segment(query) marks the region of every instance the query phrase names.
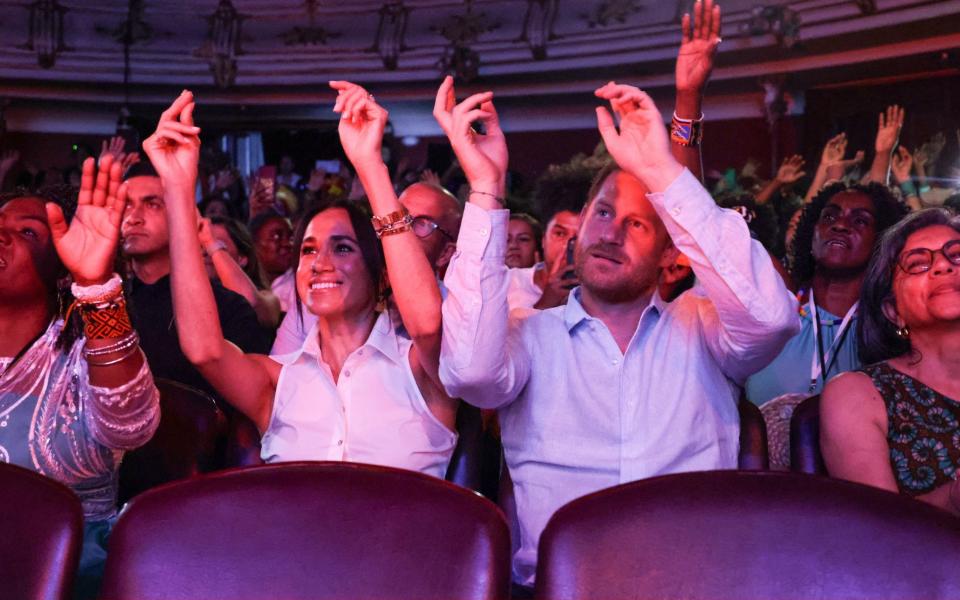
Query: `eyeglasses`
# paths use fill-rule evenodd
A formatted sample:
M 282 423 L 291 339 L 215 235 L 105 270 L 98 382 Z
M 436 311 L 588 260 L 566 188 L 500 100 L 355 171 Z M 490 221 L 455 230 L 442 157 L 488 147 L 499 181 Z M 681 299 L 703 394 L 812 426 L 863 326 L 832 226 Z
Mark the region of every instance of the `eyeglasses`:
M 960 265 L 960 240 L 952 240 L 944 244 L 940 250 L 933 250 L 925 248 L 916 248 L 900 256 L 898 260 L 898 264 L 903 271 L 909 274 L 920 274 L 929 271 L 932 267 L 936 253 L 941 253 L 948 261 L 954 265 Z
M 437 224 L 435 221 L 428 217 L 424 216 L 418 216 L 413 218 L 412 223 L 412 228 L 415 235 L 422 239 L 429 237 L 434 231 L 438 231 L 451 241 L 455 241 L 452 235 Z

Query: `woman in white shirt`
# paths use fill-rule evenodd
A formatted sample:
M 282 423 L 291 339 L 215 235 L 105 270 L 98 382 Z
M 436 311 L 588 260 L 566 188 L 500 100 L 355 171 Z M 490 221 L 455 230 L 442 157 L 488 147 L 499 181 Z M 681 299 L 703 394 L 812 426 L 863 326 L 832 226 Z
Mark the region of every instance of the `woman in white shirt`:
M 332 204 L 305 218 L 297 233 L 299 260 L 296 271 L 298 300 L 319 319 L 299 351 L 275 358 L 245 354 L 224 339 L 216 317 L 216 309 L 200 255 L 192 193 L 200 142 L 192 121 L 193 95 L 185 91 L 162 116 L 156 132 L 144 142 L 144 149 L 162 178 L 169 222 L 174 307 L 181 346 L 186 356 L 223 397 L 250 418 L 263 434 L 262 457 L 269 462 L 296 460 L 339 460 L 387 465 L 443 476 L 456 442 L 454 427 L 457 404 L 444 393 L 438 378 L 440 342 L 440 293 L 432 270 L 410 226 L 410 218 L 396 199 L 380 150 L 387 114 L 364 89 L 346 82 L 331 82 L 339 94 L 334 110 L 341 114 L 339 130 L 343 146 L 369 196 L 375 216 L 371 223 L 353 204 Z M 378 309 L 387 289 L 384 265 L 390 273 L 389 284 L 403 324 Z M 396 334 L 402 324 L 407 336 Z

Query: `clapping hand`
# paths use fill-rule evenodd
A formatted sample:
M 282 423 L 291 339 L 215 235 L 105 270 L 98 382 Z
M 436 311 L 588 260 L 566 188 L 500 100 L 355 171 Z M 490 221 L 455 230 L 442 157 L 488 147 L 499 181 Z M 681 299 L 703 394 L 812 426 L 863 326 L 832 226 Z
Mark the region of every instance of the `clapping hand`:
M 84 160 L 77 210 L 73 219 L 68 226 L 61 208 L 53 203 L 47 203 L 46 210 L 52 239 L 58 255 L 76 283 L 86 286 L 104 283 L 112 275 L 122 216 L 126 201 L 126 184 L 121 184 L 122 166 L 111 154 L 101 158 L 98 171 L 94 158 Z
M 143 142 L 143 148 L 160 177 L 166 190 L 179 187 L 184 193 L 176 196 L 193 198 L 198 166 L 200 143 L 199 135 L 200 129 L 194 125 L 193 116 L 195 105 L 193 94 L 185 90 L 161 116 L 156 131 Z
M 702 92 L 713 68 L 717 48 L 720 42 L 721 8 L 711 0 L 698 0 L 694 5 L 692 20 L 690 14 L 684 14 L 682 21 L 682 38 L 676 65 L 676 87 L 678 92 Z
M 669 142 L 661 115 L 653 101 L 646 93 L 635 87 L 611 82 L 595 91 L 595 96 L 608 100 L 620 120 L 619 132 L 612 117 L 606 107 L 596 107 L 598 127 L 607 149 L 620 167 L 643 182 L 651 192 L 661 192 L 682 172 L 682 168 L 670 153 Z
M 341 115 L 338 130 L 341 142 L 348 159 L 359 171 L 383 163 L 381 147 L 384 131 L 388 117 L 388 112 L 376 103 L 373 96 L 360 86 L 346 81 L 330 81 L 330 87 L 338 91 L 338 96 L 333 110 Z
M 508 160 L 507 146 L 492 99 L 494 94 L 488 91 L 472 95 L 460 103 L 456 103 L 455 91 L 452 77 L 447 76 L 438 89 L 433 115 L 448 138 L 472 189 L 503 198 Z M 475 122 L 480 122 L 484 129 L 483 133 L 478 132 L 471 126 Z

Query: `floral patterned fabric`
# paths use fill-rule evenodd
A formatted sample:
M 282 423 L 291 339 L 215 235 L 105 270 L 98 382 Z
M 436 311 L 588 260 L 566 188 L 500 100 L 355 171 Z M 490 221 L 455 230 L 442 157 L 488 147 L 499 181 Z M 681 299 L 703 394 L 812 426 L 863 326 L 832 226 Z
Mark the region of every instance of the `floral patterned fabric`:
M 885 401 L 888 420 L 888 441 L 891 465 L 900 491 L 910 495 L 926 494 L 956 478 L 960 457 L 960 402 L 946 397 L 919 381 L 882 362 L 862 369 L 872 380 L 874 385 Z

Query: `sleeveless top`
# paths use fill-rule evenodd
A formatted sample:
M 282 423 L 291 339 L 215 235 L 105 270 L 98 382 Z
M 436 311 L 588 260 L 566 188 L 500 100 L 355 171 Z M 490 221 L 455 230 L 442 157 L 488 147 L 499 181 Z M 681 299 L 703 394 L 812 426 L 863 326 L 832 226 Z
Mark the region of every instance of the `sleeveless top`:
M 887 440 L 890 451 L 891 466 L 900 492 L 913 496 L 928 493 L 938 487 L 955 479 L 960 461 L 960 403 L 937 392 L 920 381 L 901 372 L 882 362 L 860 369 L 869 376 L 885 403 L 888 422 Z
M 412 342 L 396 333 L 388 312 L 383 312 L 378 318 L 365 344 L 351 353 L 343 364 L 339 377 L 336 381 L 321 354 L 317 324 L 312 327 L 299 351 L 270 358 L 282 365 L 269 424 L 262 437 L 261 456 L 266 463 L 302 460 L 325 460 L 359 462 L 407 469 L 444 478 L 458 435 L 441 423 L 430 411 L 416 383 L 409 360 Z

